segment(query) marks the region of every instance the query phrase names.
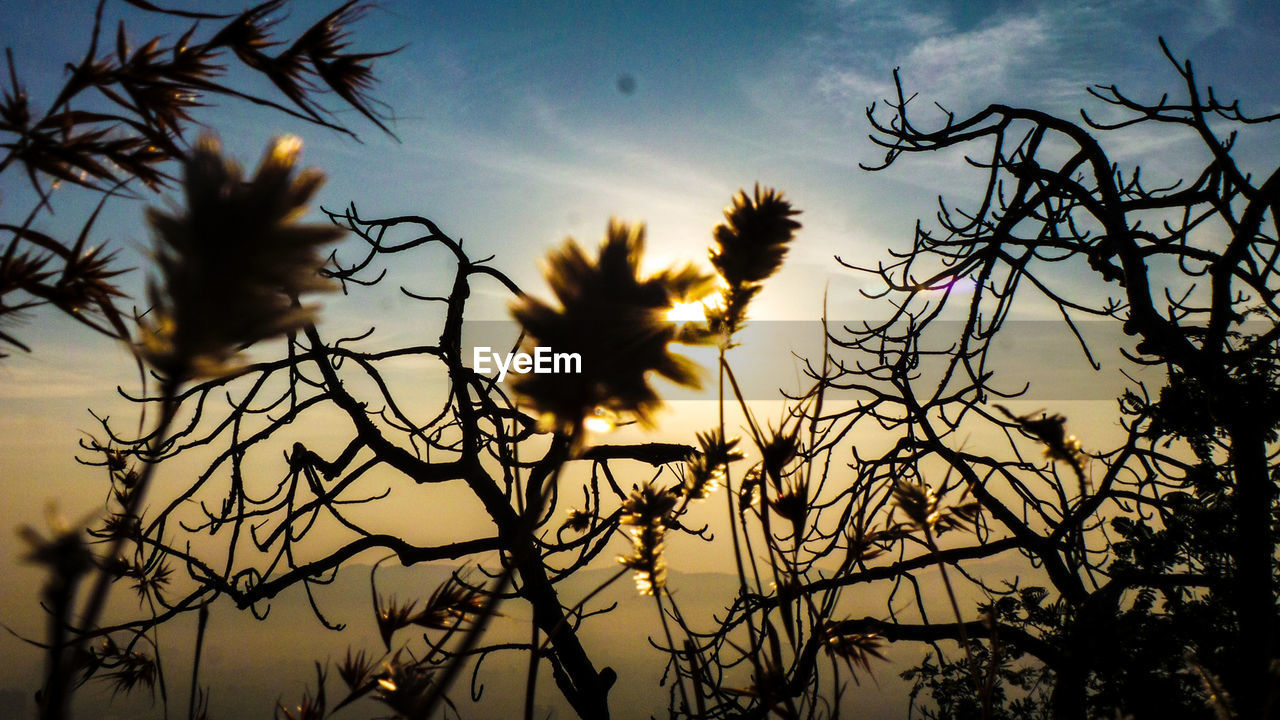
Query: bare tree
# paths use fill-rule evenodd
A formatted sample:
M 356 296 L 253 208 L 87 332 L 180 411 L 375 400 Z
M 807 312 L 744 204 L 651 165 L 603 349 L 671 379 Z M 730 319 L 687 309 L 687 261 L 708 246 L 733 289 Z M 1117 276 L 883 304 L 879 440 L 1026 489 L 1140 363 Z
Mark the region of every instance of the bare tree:
M 613 580 L 633 571 L 640 591 L 652 593 L 664 633 L 672 718 L 837 717 L 848 682 L 870 672 L 885 642 L 915 642 L 933 651 L 909 673 L 945 717 L 1269 716 L 1275 685 L 1276 171 L 1258 183 L 1235 158 L 1227 125 L 1264 125 L 1280 118 L 1249 116 L 1200 87 L 1189 64 L 1174 61 L 1187 101 L 1141 103 L 1112 86 L 1092 90 L 1124 118 L 1109 124 L 997 104 L 962 119 L 944 110 L 938 127 L 922 130 L 899 80 L 888 115 L 868 112 L 886 168 L 905 154 L 970 149 L 982 198 L 972 208 L 942 208 L 935 230 L 919 225 L 910 247 L 874 268 L 860 268 L 881 280 L 889 318 L 842 328 L 824 322 L 827 352 L 809 366 L 813 389 L 795 398 L 774 429 L 743 398 L 733 369 L 736 334 L 760 285 L 777 270 L 798 225 L 781 194 L 759 190 L 736 197 L 710 254 L 723 289 L 705 324 L 681 327 L 664 319 L 670 303 L 709 293 L 711 279 L 690 266 L 639 276 L 644 233 L 611 224 L 594 258 L 574 243 L 551 254 L 553 304 L 534 300 L 423 216 L 364 219 L 353 208 L 329 217 L 362 240 L 365 254 L 323 273 L 352 292 L 381 280 L 382 266 L 393 256 L 441 253 L 451 270 L 447 288 L 402 291 L 442 314 L 434 344 L 367 350 L 372 335 L 326 338 L 308 318 L 291 318 L 280 354 L 204 380 L 184 350 L 147 356 L 162 384 L 136 400 L 182 422 L 137 436 L 104 421 L 99 439 L 87 447 L 108 468 L 117 495 L 106 526 L 94 530 L 127 551 L 102 576 L 130 577 L 152 611 L 146 617 L 68 629 L 93 644 L 79 660 L 91 671 L 134 665 L 140 683 L 157 674 L 137 651 L 163 622 L 224 598 L 251 609 L 299 585 L 329 624 L 311 593 L 357 556 L 374 549 L 393 554 L 403 564 L 445 560 L 482 568 L 487 580 L 458 572 L 426 600 L 394 601 L 374 591 L 382 658 L 353 654 L 336 664 L 346 695 L 331 709 L 318 691 L 297 708 L 311 718 L 373 694 L 403 718 L 429 717 L 465 663 L 508 648 L 528 653 L 526 716 L 545 660 L 561 693 L 582 718 L 610 716 L 611 668 L 599 667 L 579 634 L 596 597 L 565 598 L 560 583 L 606 553 L 620 534 L 630 551 Z M 1090 319 L 1116 326 L 1134 345 L 1120 348 L 1131 368 L 1164 373 L 1157 381 L 1134 376 L 1118 401 L 1118 431 L 1072 426 L 1052 409 L 1022 414 L 1008 407 L 1027 391 L 1023 378 L 1008 376 L 994 343 L 1013 331 L 1008 319 L 1030 293 L 1056 310 L 1093 368 L 1096 347 L 1084 325 Z M 648 421 L 659 401 L 646 377 L 654 372 L 683 383 L 693 380 L 688 362 L 668 351 L 672 342 L 717 342 L 720 424 L 687 444 L 592 445 L 584 429 L 591 422 Z M 737 591 L 715 619 L 685 614 L 666 586 L 663 538 L 670 531 L 706 535 L 682 522 L 690 503 L 724 487 L 730 540 L 736 561 Z M 474 286 L 491 282 L 509 293 L 530 345 L 539 343 L 584 355 L 585 378 L 526 376 L 509 387 L 475 370 L 463 354 L 463 325 Z M 425 488 L 462 485 L 483 507 L 492 531 L 440 544 L 418 545 L 359 519 L 350 508 L 395 501 L 370 479 L 376 469 Z M 1208 158 L 1186 181 L 1151 188 L 1109 156 L 1100 136 L 1137 125 L 1186 132 Z M 143 515 L 140 488 L 151 467 L 212 449 L 213 455 L 189 487 Z M 431 363 L 448 380 L 433 406 L 406 402 L 389 369 L 410 358 Z M 528 643 L 488 643 L 483 632 L 499 601 L 528 602 L 533 615 Z M 312 415 L 338 418 L 345 440 L 322 448 L 295 433 Z M 216 559 L 189 551 L 184 536 L 199 531 L 225 539 Z M 425 647 L 403 653 L 396 633 L 411 626 L 426 628 Z M 849 594 L 885 603 L 880 616 L 854 617 Z M 553 519 L 579 498 L 566 472 L 583 472 L 582 505 L 562 525 Z M 649 465 L 655 475 L 628 489 L 622 467 Z M 997 557 L 1019 571 L 997 576 L 975 567 Z M 261 482 L 266 456 L 285 456 L 270 483 Z M 317 549 L 320 527 L 338 531 L 341 544 Z M 93 559 L 67 552 L 79 573 Z
M 191 413 L 175 427 L 135 436 L 122 433 L 104 418 L 87 462 L 106 466 L 116 492 L 110 517 L 93 535 L 131 547 L 107 574 L 131 578 L 152 611 L 144 617 L 82 629 L 80 636 L 112 650 L 134 647 L 160 625 L 184 613 L 203 612 L 221 597 L 242 609 L 258 608 L 284 591 L 306 592 L 319 622 L 334 628 L 311 592 L 357 558 L 378 550 L 405 565 L 457 560 L 460 569 L 430 597 L 398 602 L 375 591 L 373 610 L 385 645 L 383 657 L 349 656 L 337 666 L 347 693 L 331 710 L 372 693 L 405 718 L 429 717 L 462 666 L 497 651 L 527 651 L 530 691 L 544 661 L 566 700 L 581 717 L 607 718 L 615 670 L 598 666 L 578 635 L 583 620 L 602 611 L 585 598 L 564 598 L 558 584 L 606 553 L 615 534 L 629 538 L 611 583 L 631 571 L 640 590 L 661 594 L 664 582 L 663 537 L 667 531 L 705 535 L 705 528 L 686 528 L 680 520 L 725 461 L 708 436 L 700 449 L 680 444 L 620 445 L 587 441 L 586 427 L 602 422 L 649 421 L 660 400 L 649 384 L 651 372 L 688 385 L 697 378 L 689 361 L 668 351 L 670 342 L 706 342 L 708 330 L 683 330 L 665 317 L 674 302 L 710 291 L 710 277 L 688 266 L 640 277 L 643 228 L 612 223 L 596 259 L 571 242 L 551 256 L 549 273 L 557 305 L 529 298 L 486 259 L 474 260 L 432 221 L 417 215 L 365 220 L 352 208 L 329 216 L 363 242 L 364 255 L 324 272 L 352 292 L 381 281 L 388 263 L 407 255 L 424 264 L 451 266 L 451 280 L 438 296 L 402 287 L 404 294 L 441 313 L 437 342 L 387 350 L 364 349 L 374 331 L 330 340 L 309 323 L 290 336 L 279 357 L 229 369 L 172 395 L 163 387 L 135 400 L 144 405 L 171 405 L 165 416 Z M 462 338 L 469 300 L 479 284 L 492 284 L 510 293 L 527 342 L 582 357 L 580 374 L 527 375 L 512 384 L 520 403 L 496 378 L 473 369 Z M 377 473 L 388 473 L 423 487 L 464 486 L 487 514 L 491 530 L 438 545 L 423 545 L 378 528 L 375 514 L 354 510 L 403 505 L 401 493 L 388 494 Z M 137 500 L 138 468 L 169 464 L 209 447 L 216 453 L 189 487 L 144 516 Z M 525 601 L 532 609 L 531 639 L 527 644 L 487 643 L 483 631 L 498 601 Z M 448 387 L 427 403 L 385 368 L 417 359 L 434 366 Z M 318 448 L 296 435 L 313 417 L 345 432 L 348 440 Z M 431 631 L 427 647 L 406 654 L 394 634 L 413 625 Z M 218 557 L 192 552 L 187 539 L 197 531 L 226 539 Z M 572 466 L 590 474 L 580 490 L 563 487 L 559 478 Z M 675 480 L 623 485 L 639 467 Z M 298 706 L 318 717 L 325 712 L 322 675 L 316 696 Z M 119 659 L 104 650 L 89 655 L 88 675 Z M 282 448 L 287 461 L 268 483 L 261 475 Z M 670 474 L 687 459 L 697 468 L 686 476 Z M 164 355 L 149 362 L 166 378 Z
M 1280 116 L 1251 116 L 1197 84 L 1190 63 L 1180 62 L 1161 44 L 1182 81 L 1185 100 L 1138 101 L 1111 85 L 1090 92 L 1121 116 L 1116 121 L 1068 120 L 1038 110 L 995 104 L 964 118 L 942 110 L 938 126 L 924 127 L 895 73 L 898 91 L 886 114 L 868 109 L 873 141 L 887 152 L 879 170 L 912 155 L 964 147 L 981 199 L 961 209 L 943 204 L 934 229 L 919 224 L 911 247 L 864 271 L 882 280 L 887 320 L 829 329 L 830 353 L 810 369 L 816 383 L 740 483 L 737 516 L 744 533 L 742 592 L 725 620 L 710 630 L 688 623 L 689 646 L 672 650 L 714 705 L 705 717 L 834 716 L 840 695 L 839 658 L 850 671 L 866 672 L 884 640 L 931 644 L 934 656 L 907 674 L 940 705 L 939 717 L 1098 717 L 1119 711 L 1139 717 L 1214 716 L 1265 717 L 1274 712 L 1276 502 L 1277 352 L 1279 325 L 1276 221 L 1280 170 L 1252 176 L 1235 156 L 1236 128 L 1274 123 Z M 996 341 L 1015 331 L 1007 319 L 1032 296 L 1056 309 L 1067 337 L 1078 339 L 1081 361 L 1097 366 L 1086 320 L 1106 321 L 1133 340 L 1119 348 L 1133 376 L 1117 405 L 1118 429 L 1074 426 L 1054 412 L 1017 413 L 1001 405 L 1026 393 L 1025 379 L 1001 367 Z M 1205 165 L 1185 179 L 1153 188 L 1107 155 L 1105 135 L 1134 125 L 1180 134 L 1201 150 Z M 845 617 L 840 592 L 884 598 L 885 617 Z M 999 557 L 1020 567 L 1010 576 L 980 571 L 974 562 Z M 725 682 L 742 666 L 751 669 L 749 687 Z M 963 660 L 945 658 L 946 641 L 958 641 Z M 827 410 L 834 396 L 853 403 L 852 409 Z M 831 656 L 831 671 L 818 671 L 823 649 Z

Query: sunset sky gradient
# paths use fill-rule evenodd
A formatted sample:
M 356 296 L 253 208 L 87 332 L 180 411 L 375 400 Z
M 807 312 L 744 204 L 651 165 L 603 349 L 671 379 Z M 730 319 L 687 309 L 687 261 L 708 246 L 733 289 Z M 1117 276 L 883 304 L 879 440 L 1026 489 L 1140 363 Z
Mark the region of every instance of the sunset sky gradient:
M 832 318 L 857 319 L 884 313 L 858 293 L 876 282 L 836 264 L 833 255 L 868 266 L 909 242 L 916 219 L 932 217 L 940 193 L 959 205 L 977 194 L 959 154 L 912 158 L 884 173 L 865 173 L 858 163 L 879 164 L 884 153 L 867 140 L 866 107 L 891 96 L 896 67 L 920 117 L 941 121 L 933 102 L 961 114 L 994 102 L 1041 108 L 1075 120 L 1081 107 L 1108 115 L 1085 91 L 1092 84 L 1114 85 L 1149 102 L 1182 89 L 1157 44 L 1158 35 L 1224 98 L 1241 97 L 1246 113 L 1280 111 L 1280 10 L 1273 1 L 936 3 L 887 0 L 809 0 L 785 3 L 475 3 L 384 0 L 353 27 L 354 48 L 370 51 L 405 47 L 374 65 L 396 142 L 349 110 L 337 116 L 359 134 L 362 143 L 258 107 L 224 100 L 195 114 L 250 169 L 272 136 L 294 132 L 305 142 L 304 163 L 328 173 L 317 203 L 337 210 L 354 201 L 364 217 L 423 214 L 532 293 L 545 294 L 537 260 L 569 236 L 594 246 L 612 217 L 647 223 L 652 268 L 690 259 L 704 264 L 712 229 L 735 190 L 758 183 L 781 188 L 801 211 L 802 229 L 782 273 L 772 280 L 753 310 L 756 320 L 813 321 L 821 314 L 824 291 Z M 30 633 L 43 626 L 34 598 L 40 571 L 17 562 L 16 528 L 28 522 L 44 528 L 43 508 L 52 497 L 73 520 L 102 506 L 107 491 L 101 471 L 76 466 L 77 441 L 97 426 L 87 407 L 126 426 L 135 408 L 115 395 L 114 386 L 138 386 L 127 350 L 52 312 L 36 311 L 13 330 L 34 349 L 0 361 L 0 613 L 0 622 Z M 4 3 L 0 17 L 18 72 L 37 108 L 50 101 L 66 63 L 82 56 L 92 22 L 92 2 Z M 323 298 L 326 328 L 355 334 L 374 322 L 387 345 L 427 341 L 422 306 L 390 295 Z M 122 285 L 140 298 L 148 264 L 143 208 L 179 200 L 171 193 L 110 203 L 95 229 L 94 239 L 118 250 L 130 272 Z M 1158 136 L 1144 128 L 1107 140 L 1115 160 L 1143 164 L 1144 179 L 1173 178 L 1202 152 L 1193 139 Z M 86 219 L 96 196 L 63 187 L 37 228 L 72 236 Z M 387 285 L 438 294 L 446 267 L 397 267 Z M 183 23 L 157 23 L 119 2 L 108 2 L 108 17 L 127 17 L 138 45 L 157 32 L 181 35 Z M 496 284 L 477 288 L 471 319 L 504 320 L 509 295 Z M 0 199 L 11 218 L 30 207 L 31 194 L 21 173 L 10 171 L 0 183 Z M 1274 167 L 1278 150 L 1273 137 L 1243 136 L 1239 157 Z M 294 2 L 282 34 L 312 23 L 335 3 Z M 168 2 L 172 6 L 240 11 L 243 2 Z M 39 656 L 3 634 L 0 657 Z M 788 348 L 774 348 L 784 379 L 796 377 Z M 1033 303 L 1021 320 L 1041 320 Z M 685 416 L 667 432 L 687 432 Z

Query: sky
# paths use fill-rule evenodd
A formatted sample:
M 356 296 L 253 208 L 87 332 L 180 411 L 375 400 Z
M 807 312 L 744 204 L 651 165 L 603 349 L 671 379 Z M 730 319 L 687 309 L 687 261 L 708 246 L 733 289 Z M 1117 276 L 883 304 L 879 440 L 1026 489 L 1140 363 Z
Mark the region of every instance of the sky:
M 305 141 L 304 162 L 328 173 L 317 203 L 336 209 L 354 202 L 365 217 L 423 214 L 534 294 L 544 294 L 538 260 L 568 236 L 594 245 L 611 217 L 647 224 L 650 268 L 690 260 L 704 263 L 713 228 L 735 190 L 759 184 L 781 188 L 802 212 L 803 229 L 781 275 L 773 279 L 755 308 L 756 320 L 811 324 L 820 314 L 825 292 L 831 318 L 857 319 L 886 312 L 858 295 L 872 281 L 837 265 L 833 256 L 868 264 L 909 243 L 916 219 L 933 214 L 939 193 L 960 204 L 975 192 L 958 154 L 909 158 L 884 173 L 867 173 L 858 164 L 879 162 L 884 154 L 868 141 L 867 107 L 891 95 L 895 67 L 924 119 L 934 103 L 961 114 L 994 102 L 1038 108 L 1076 119 L 1080 106 L 1108 116 L 1084 89 L 1113 83 L 1140 100 L 1180 93 L 1179 80 L 1156 44 L 1159 35 L 1225 98 L 1241 97 L 1244 110 L 1259 114 L 1280 110 L 1280 10 L 1269 2 L 1023 2 L 959 3 L 841 0 L 765 3 L 474 3 L 385 0 L 353 27 L 354 48 L 370 51 L 404 47 L 375 65 L 395 140 L 349 111 L 339 115 L 361 142 L 253 106 L 225 102 L 196 114 L 248 168 L 274 135 L 293 132 Z M 34 349 L 0 361 L 0 577 L 6 577 L 1 605 L 4 623 L 32 629 L 40 621 L 23 589 L 38 585 L 37 572 L 16 562 L 15 530 L 40 520 L 47 498 L 61 496 L 63 513 L 76 517 L 102 504 L 101 478 L 74 462 L 77 441 L 96 424 L 85 408 L 121 419 L 132 411 L 113 391 L 136 381 L 126 351 L 51 313 L 38 312 L 15 329 Z M 81 56 L 92 19 L 91 2 L 4 3 L 0 26 L 34 104 L 48 103 L 65 63 Z M 324 328 L 355 331 L 374 320 L 387 343 L 420 342 L 431 324 L 416 304 L 376 296 L 324 299 Z M 137 268 L 123 283 L 137 295 L 145 278 L 150 237 L 142 220 L 143 207 L 174 202 L 168 194 L 110 203 L 97 226 L 94 239 L 120 251 L 123 265 Z M 1145 177 L 1174 177 L 1195 160 L 1194 143 L 1139 130 L 1105 140 L 1118 163 L 1142 163 Z M 75 233 L 90 209 L 88 196 L 65 188 L 54 195 L 56 214 L 37 225 L 50 232 Z M 0 211 L 8 222 L 28 207 L 26 182 L 12 170 L 0 177 Z M 135 44 L 156 33 L 180 34 L 184 25 L 143 19 L 120 3 L 108 3 L 108 14 L 129 17 Z M 397 267 L 394 282 L 427 293 L 442 276 L 437 265 Z M 473 319 L 505 319 L 508 296 L 496 286 L 479 288 Z M 775 363 L 794 378 L 789 351 L 763 340 L 743 362 Z M 317 19 L 329 5 L 298 2 L 280 26 L 286 34 Z M 1242 156 L 1274 165 L 1276 145 L 1266 137 L 1245 136 Z M 242 10 L 242 3 L 198 3 L 202 9 Z M 1020 319 L 1040 320 L 1042 310 L 1031 304 Z

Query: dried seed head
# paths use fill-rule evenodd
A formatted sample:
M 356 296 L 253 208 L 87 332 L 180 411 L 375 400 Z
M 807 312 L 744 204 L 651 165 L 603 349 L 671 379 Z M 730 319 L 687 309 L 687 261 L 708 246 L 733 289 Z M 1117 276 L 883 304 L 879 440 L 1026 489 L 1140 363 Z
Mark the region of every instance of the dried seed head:
M 761 282 L 774 274 L 781 266 L 795 232 L 801 225 L 792 218 L 799 213 L 784 198 L 782 193 L 770 188 L 762 190 L 757 184 L 752 197 L 741 191 L 734 197 L 732 206 L 725 211 L 726 223 L 717 226 L 714 233 L 716 245 L 710 252 L 711 261 L 730 286 L 740 286 Z
M 738 438 L 725 440 L 717 427 L 705 433 L 698 433 L 697 437 L 701 449 L 686 461 L 686 476 L 682 492 L 692 499 L 703 499 L 716 490 L 723 480 L 729 463 L 742 459 L 743 455 L 736 450 Z
M 593 515 L 587 511 L 575 509 L 569 509 L 567 518 L 561 526 L 561 529 L 568 529 L 577 532 L 585 532 L 591 525 L 594 519 Z
M 222 157 L 219 141 L 208 135 L 200 137 L 185 164 L 186 211 L 175 215 L 150 208 L 147 217 L 157 237 L 156 259 L 161 271 L 161 282 L 151 281 L 147 290 L 153 308 L 141 327 L 138 353 L 161 373 L 176 380 L 212 376 L 228 372 L 234 355 L 249 344 L 300 328 L 312 319 L 314 308 L 297 305 L 297 296 L 306 292 L 331 289 L 331 283 L 317 274 L 326 260 L 317 250 L 341 236 L 338 227 L 297 222 L 324 175 L 308 169 L 294 175 L 302 142 L 291 135 L 276 139 L 268 148 L 253 179 L 244 181 L 239 166 Z
M 883 646 L 883 639 L 875 633 L 844 633 L 840 631 L 839 623 L 829 623 L 822 628 L 824 639 L 824 647 L 831 656 L 840 658 L 845 661 L 856 682 L 858 669 L 866 673 L 871 673 L 870 659 L 875 658 L 885 662 L 887 659 L 880 651 Z
M 662 402 L 648 381 L 652 372 L 680 385 L 699 387 L 698 366 L 682 356 L 671 353 L 668 346 L 679 339 L 677 326 L 665 316 L 673 302 L 700 297 L 710 291 L 712 279 L 690 266 L 669 269 L 644 279 L 638 274 L 644 245 L 644 228 L 613 221 L 594 261 L 572 240 L 548 256 L 544 273 L 559 304 L 558 308 L 528 296 L 513 303 L 510 311 L 529 337 L 529 345 L 547 347 L 558 353 L 575 353 L 581 357 L 581 373 L 532 373 L 516 376 L 511 385 L 523 400 L 541 415 L 547 425 L 569 433 L 581 429 L 584 419 L 598 412 L 620 416 L 632 416 L 649 425 Z
M 895 482 L 893 493 L 893 500 L 895 507 L 906 515 L 911 525 L 920 530 L 931 530 L 941 517 L 938 506 L 940 501 L 933 489 L 927 485 L 898 478 Z
M 469 620 L 484 609 L 485 599 L 483 595 L 459 581 L 456 577 L 451 577 L 434 592 L 421 612 L 410 621 L 414 624 L 431 629 L 447 630 Z
M 434 673 L 434 669 L 417 662 L 400 662 L 398 653 L 384 665 L 383 670 L 376 679 L 378 690 L 373 697 L 405 717 L 417 717 L 422 715 Z
M 791 218 L 798 214 L 780 192 L 767 188 L 763 192 L 757 184 L 751 198 L 742 190 L 734 197 L 733 205 L 725 211 L 726 222 L 714 229 L 715 245 L 710 252 L 710 259 L 726 285 L 721 300 L 708 310 L 708 323 L 711 333 L 720 336 L 722 347 L 732 345 L 731 337 L 745 323 L 747 306 L 762 287 L 761 283 L 779 269 L 800 224 Z
M 762 469 L 767 478 L 781 491 L 781 484 L 786 466 L 795 459 L 799 451 L 798 425 L 789 432 L 781 429 L 773 433 L 762 449 Z
M 1066 462 L 1078 477 L 1081 495 L 1085 494 L 1088 484 L 1085 472 L 1085 461 L 1087 457 L 1083 451 L 1081 442 L 1075 435 L 1067 433 L 1065 429 L 1066 418 L 1059 414 L 1050 415 L 1042 412 L 1039 418 L 1032 415 L 1017 416 L 1002 405 L 995 405 L 1003 414 L 1018 424 L 1021 429 L 1045 445 L 1044 455 L 1051 460 Z
M 394 595 L 388 600 L 384 600 L 380 595 L 375 595 L 375 618 L 380 636 L 389 651 L 391 646 L 390 639 L 396 631 L 414 623 L 417 617 L 414 611 L 417 601 L 410 601 L 404 605 L 399 605 L 397 599 Z
M 354 693 L 363 690 L 369 685 L 373 667 L 373 661 L 368 658 L 366 652 L 362 649 L 358 654 L 353 655 L 350 647 L 348 647 L 344 660 L 338 664 L 338 674 L 350 691 Z
M 652 594 L 664 586 L 666 571 L 664 556 L 664 538 L 668 516 L 675 507 L 676 497 L 671 493 L 657 489 L 651 482 L 635 489 L 623 504 L 621 524 L 630 526 L 633 549 L 632 555 L 618 558 L 620 563 L 636 571 L 634 577 L 638 591 L 642 594 Z

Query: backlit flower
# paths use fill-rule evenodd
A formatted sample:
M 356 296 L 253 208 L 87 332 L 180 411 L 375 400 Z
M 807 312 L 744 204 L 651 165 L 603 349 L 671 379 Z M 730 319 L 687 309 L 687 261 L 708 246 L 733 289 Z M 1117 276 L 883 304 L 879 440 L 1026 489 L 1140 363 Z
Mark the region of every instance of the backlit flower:
M 147 216 L 157 238 L 156 260 L 162 274 L 159 282 L 152 280 L 147 288 L 152 309 L 142 324 L 138 353 L 162 374 L 179 380 L 225 373 L 233 356 L 245 346 L 301 327 L 311 319 L 314 308 L 297 304 L 299 293 L 330 289 L 330 282 L 317 275 L 325 259 L 317 249 L 342 235 L 337 226 L 297 223 L 310 198 L 323 181 L 323 174 L 310 168 L 294 175 L 302 143 L 295 137 L 276 138 L 268 148 L 252 180 L 245 181 L 238 165 L 222 157 L 219 141 L 208 135 L 200 137 L 185 163 L 186 210 L 176 214 L 150 209 Z
M 641 279 L 639 270 L 644 244 L 644 226 L 632 226 L 613 220 L 594 262 L 573 239 L 547 257 L 545 275 L 560 307 L 526 296 L 513 303 L 512 313 L 528 335 L 526 350 L 534 346 L 548 347 L 557 353 L 575 353 L 581 356 L 581 373 L 532 373 L 516 376 L 511 385 L 524 401 L 539 413 L 547 426 L 573 433 L 582 427 L 584 418 L 600 415 L 632 416 L 648 426 L 662 401 L 649 383 L 651 372 L 683 386 L 699 387 L 698 367 L 686 358 L 669 351 L 669 343 L 685 340 L 665 314 L 674 303 L 694 299 L 710 292 L 712 279 L 689 264 Z
M 726 222 L 716 227 L 714 233 L 715 245 L 710 252 L 710 259 L 726 285 L 720 302 L 708 309 L 708 318 L 712 331 L 720 335 L 724 344 L 745 322 L 747 305 L 762 288 L 761 283 L 780 268 L 796 230 L 802 226 L 792 218 L 799 213 L 784 197 L 782 193 L 769 188 L 762 190 L 757 184 L 751 197 L 741 190 L 734 198 L 732 206 L 725 211 Z
M 671 493 L 657 488 L 651 482 L 634 490 L 623 504 L 620 524 L 629 526 L 633 547 L 633 554 L 617 558 L 619 562 L 634 571 L 634 579 L 639 593 L 649 595 L 664 587 L 666 575 L 664 552 L 664 538 L 670 513 L 674 508 L 677 499 Z

